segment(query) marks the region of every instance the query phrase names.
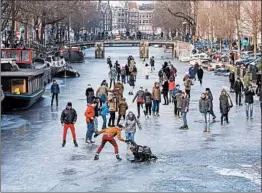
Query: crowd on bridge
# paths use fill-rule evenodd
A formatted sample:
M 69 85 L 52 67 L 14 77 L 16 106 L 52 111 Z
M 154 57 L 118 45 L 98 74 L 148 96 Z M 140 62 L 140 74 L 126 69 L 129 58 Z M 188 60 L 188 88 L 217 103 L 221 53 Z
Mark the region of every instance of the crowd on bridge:
M 174 65 L 169 61 L 164 63 L 158 73 L 159 80 L 152 83 L 152 89 L 136 86 L 138 69 L 135 60 L 133 56 L 129 56 L 125 65 L 121 66 L 117 60 L 113 63 L 110 57 L 107 59 L 109 82 L 103 80 L 96 91 L 89 83 L 85 93 L 86 97 L 87 107 L 84 114 L 86 118 L 87 127 L 86 138 L 86 143 L 90 144 L 94 143 L 93 138 L 103 133 L 102 142 L 96 152 L 94 160 L 98 160 L 100 153 L 107 142 L 111 143 L 114 147 L 114 151 L 117 159 L 121 160 L 119 155 L 118 146 L 114 138 L 116 136 L 121 141 L 126 142 L 129 149 L 133 152 L 134 158 L 132 161 L 145 161 L 157 158 L 152 153 L 149 147 L 135 144 L 135 136 L 137 129 L 142 130 L 142 125 L 140 119 L 142 110 L 146 119 L 160 116 L 161 111 L 160 105 L 163 97 L 164 102 L 163 105 L 174 105 L 174 115 L 176 119 L 182 118 L 184 124 L 179 128 L 185 130 L 189 129 L 187 121 L 187 114 L 190 109 L 190 99 L 192 95 L 191 88 L 196 84 L 198 79 L 200 85 L 202 85 L 204 74 L 203 68 L 197 63 L 191 66 L 184 75 L 183 80 L 177 80 L 177 74 L 182 72 L 178 72 Z M 232 71 L 229 77 L 230 87 L 230 91 L 235 92 L 236 104 L 242 106 L 241 99 L 243 93 L 245 97 L 246 113 L 247 119 L 253 119 L 253 106 L 255 93 L 249 81 L 244 79 L 243 83 L 238 76 L 235 80 L 234 72 Z M 209 132 L 213 122 L 216 122 L 216 116 L 213 109 L 213 98 L 211 88 L 205 88 L 205 90 L 201 95 L 199 101 L 199 113 L 201 113 L 203 118 L 203 132 Z M 75 146 L 78 146 L 76 139 L 75 129 L 74 125 L 77 120 L 77 114 L 76 110 L 72 108 L 72 103 L 69 101 L 66 107 L 61 114 L 61 123 L 64 127 L 63 134 L 63 141 L 62 146 L 66 146 L 66 136 L 68 128 L 71 130 Z M 229 114 L 233 104 L 229 92 L 223 88 L 219 97 L 220 122 L 222 126 L 225 122 L 229 125 Z M 150 74 L 156 71 L 154 57 L 152 56 L 148 63 L 143 61 L 145 78 L 148 82 Z M 129 89 L 128 95 L 134 96 L 132 102 L 137 104 L 137 112 L 128 110 L 129 102 L 124 95 L 124 89 Z M 51 90 L 54 94 L 59 93 L 59 87 L 54 80 Z M 258 88 L 255 92 L 259 97 L 262 112 L 262 90 Z M 101 130 L 98 125 L 100 115 L 102 118 Z M 121 137 L 121 130 L 125 130 L 125 139 Z M 184 89 L 177 82 L 182 81 Z M 134 94 L 135 89 L 137 90 Z

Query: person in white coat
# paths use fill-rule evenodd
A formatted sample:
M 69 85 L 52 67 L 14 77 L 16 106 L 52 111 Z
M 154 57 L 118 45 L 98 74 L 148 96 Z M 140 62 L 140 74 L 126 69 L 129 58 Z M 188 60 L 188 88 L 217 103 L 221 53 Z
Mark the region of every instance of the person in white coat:
M 148 79 L 149 79 L 149 74 L 151 70 L 149 65 L 146 63 L 145 68 L 145 78 Z

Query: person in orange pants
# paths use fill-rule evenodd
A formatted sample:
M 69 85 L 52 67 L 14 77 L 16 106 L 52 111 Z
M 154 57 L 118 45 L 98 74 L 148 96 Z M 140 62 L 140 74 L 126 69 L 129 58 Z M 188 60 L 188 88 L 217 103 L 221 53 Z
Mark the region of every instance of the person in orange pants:
M 111 143 L 113 145 L 116 157 L 119 161 L 123 160 L 119 157 L 118 152 L 118 146 L 114 138 L 117 134 L 118 139 L 121 141 L 128 143 L 129 141 L 130 140 L 126 140 L 121 137 L 121 133 L 123 126 L 121 125 L 119 125 L 115 127 L 109 127 L 111 128 L 104 129 L 98 132 L 93 136 L 96 137 L 100 134 L 103 133 L 102 141 L 101 144 L 98 149 L 95 156 L 94 160 L 98 160 L 99 158 L 99 154 L 102 150 L 104 146 L 107 142 Z
M 72 103 L 70 102 L 68 102 L 66 108 L 62 111 L 61 118 L 60 120 L 63 127 L 63 140 L 62 147 L 64 147 L 66 143 L 66 139 L 67 133 L 68 128 L 70 128 L 73 138 L 73 142 L 76 147 L 78 147 L 78 145 L 76 141 L 76 137 L 74 124 L 76 123 L 77 118 L 77 114 L 75 110 L 75 109 L 72 108 Z

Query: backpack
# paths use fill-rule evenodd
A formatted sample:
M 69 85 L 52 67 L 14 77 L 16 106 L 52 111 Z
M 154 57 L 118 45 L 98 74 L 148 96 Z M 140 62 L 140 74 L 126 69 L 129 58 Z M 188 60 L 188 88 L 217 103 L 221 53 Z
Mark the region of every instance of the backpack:
M 133 68 L 133 72 L 136 73 L 137 71 L 137 69 L 135 65 Z
M 152 153 L 151 149 L 149 148 L 151 147 L 145 146 L 138 146 L 138 148 L 137 153 L 141 155 L 142 157 L 142 159 L 150 159 L 150 157 Z

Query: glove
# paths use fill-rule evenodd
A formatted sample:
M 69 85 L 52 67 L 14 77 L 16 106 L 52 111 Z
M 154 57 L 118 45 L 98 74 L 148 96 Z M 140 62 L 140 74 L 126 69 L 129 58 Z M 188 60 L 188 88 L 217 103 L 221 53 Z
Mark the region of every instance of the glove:
M 125 143 L 129 143 L 130 141 L 131 140 L 127 139 L 126 138 Z
M 99 134 L 97 132 L 94 136 L 95 139 Z

